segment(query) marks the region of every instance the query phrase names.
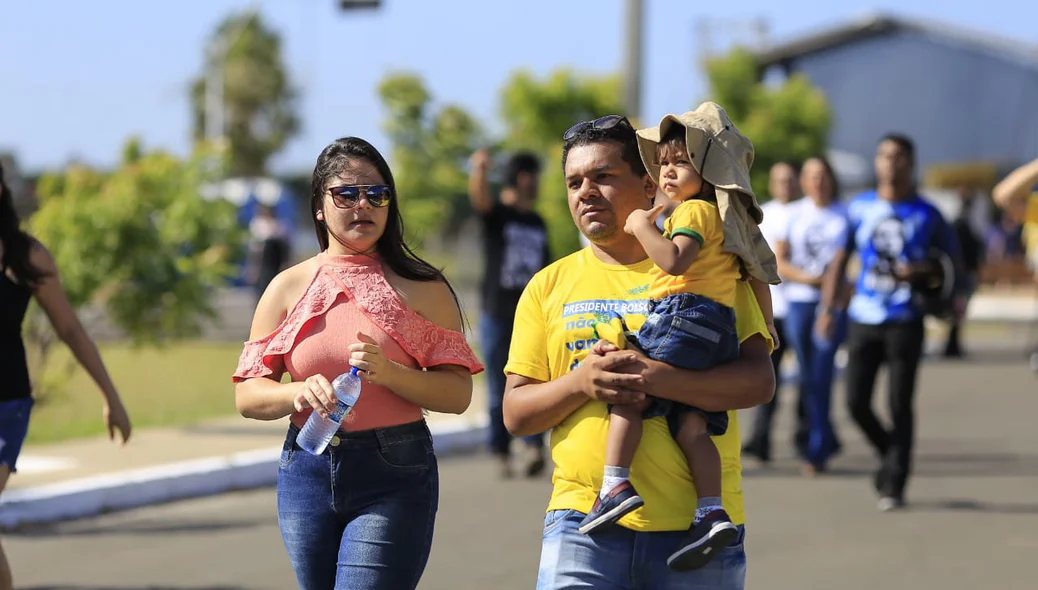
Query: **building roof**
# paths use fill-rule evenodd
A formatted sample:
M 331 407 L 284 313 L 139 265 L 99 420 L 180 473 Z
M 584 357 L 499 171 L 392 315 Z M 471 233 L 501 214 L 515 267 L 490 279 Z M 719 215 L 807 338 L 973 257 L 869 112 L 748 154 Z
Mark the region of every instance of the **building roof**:
M 798 58 L 862 40 L 900 32 L 910 32 L 932 37 L 943 42 L 961 46 L 977 51 L 996 55 L 1038 70 L 1038 46 L 1012 40 L 981 32 L 963 29 L 939 22 L 922 19 L 904 18 L 886 14 L 871 14 L 862 18 L 795 38 L 786 42 L 762 48 L 755 52 L 759 65 L 763 68 L 793 61 Z

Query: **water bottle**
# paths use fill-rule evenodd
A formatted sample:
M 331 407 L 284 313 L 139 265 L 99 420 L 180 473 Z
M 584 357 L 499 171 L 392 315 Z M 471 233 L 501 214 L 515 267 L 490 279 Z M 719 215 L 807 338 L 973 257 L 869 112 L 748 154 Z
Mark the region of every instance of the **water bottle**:
M 322 417 L 317 411 L 312 412 L 307 421 L 299 432 L 296 443 L 301 448 L 315 455 L 319 455 L 323 453 L 331 439 L 339 430 L 342 421 L 355 405 L 362 389 L 357 367 L 352 367 L 350 372 L 341 374 L 333 380 L 332 386 L 337 398 L 337 408 L 326 418 Z

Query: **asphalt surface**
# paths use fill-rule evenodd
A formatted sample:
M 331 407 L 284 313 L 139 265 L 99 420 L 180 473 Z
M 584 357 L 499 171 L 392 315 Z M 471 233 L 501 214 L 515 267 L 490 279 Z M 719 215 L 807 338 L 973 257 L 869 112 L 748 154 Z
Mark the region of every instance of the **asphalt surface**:
M 988 351 L 962 363 L 934 361 L 925 365 L 920 384 L 916 473 L 909 490 L 909 508 L 900 512 L 879 514 L 868 479 L 875 463 L 839 401 L 834 405 L 846 451 L 834 461 L 832 473 L 812 479 L 802 478 L 788 448 L 790 410 L 784 407 L 776 435 L 776 462 L 765 468 L 746 460 L 744 486 L 748 509 L 748 588 L 849 590 L 898 589 L 1035 589 L 1038 532 L 1038 380 L 1016 351 L 1003 354 Z M 15 571 L 16 587 L 29 590 L 232 589 L 262 590 L 296 587 L 277 529 L 273 489 L 264 489 L 147 508 L 8 534 L 3 541 Z M 543 512 L 550 489 L 548 479 L 499 481 L 493 463 L 480 455 L 441 461 L 441 502 L 432 556 L 421 589 L 529 589 L 534 587 Z M 882 391 L 876 403 L 882 410 Z

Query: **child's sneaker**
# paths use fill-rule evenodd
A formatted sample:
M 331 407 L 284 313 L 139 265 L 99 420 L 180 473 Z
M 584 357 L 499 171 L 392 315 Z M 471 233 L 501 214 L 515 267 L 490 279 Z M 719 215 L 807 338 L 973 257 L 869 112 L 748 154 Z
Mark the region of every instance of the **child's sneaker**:
M 690 571 L 703 567 L 721 550 L 733 542 L 738 537 L 738 529 L 731 521 L 725 510 L 721 509 L 712 511 L 702 518 L 697 524 L 693 525 L 677 550 L 667 560 L 668 567 L 676 571 Z
M 642 506 L 645 502 L 637 493 L 630 481 L 625 481 L 612 489 L 603 500 L 601 496 L 596 499 L 591 510 L 582 521 L 578 530 L 583 534 L 591 534 L 604 527 L 614 523 L 627 514 Z

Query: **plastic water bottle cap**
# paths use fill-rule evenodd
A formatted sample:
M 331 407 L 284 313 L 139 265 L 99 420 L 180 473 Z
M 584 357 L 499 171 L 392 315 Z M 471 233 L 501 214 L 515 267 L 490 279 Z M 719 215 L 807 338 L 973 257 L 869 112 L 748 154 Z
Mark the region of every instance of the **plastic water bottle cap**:
M 353 376 L 357 376 L 359 374 L 359 370 L 358 367 L 354 366 L 351 368 L 350 374 Z

